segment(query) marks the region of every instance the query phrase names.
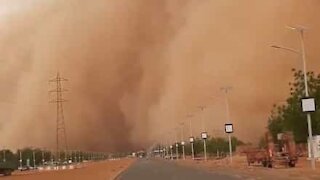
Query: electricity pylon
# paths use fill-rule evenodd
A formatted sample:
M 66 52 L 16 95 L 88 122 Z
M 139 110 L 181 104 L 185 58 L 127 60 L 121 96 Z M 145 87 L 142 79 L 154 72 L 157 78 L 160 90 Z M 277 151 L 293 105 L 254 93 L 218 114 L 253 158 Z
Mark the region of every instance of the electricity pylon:
M 64 119 L 63 103 L 67 101 L 63 98 L 63 92 L 67 91 L 67 90 L 62 88 L 62 82 L 64 81 L 68 81 L 67 79 L 60 77 L 59 71 L 54 79 L 48 81 L 51 83 L 55 83 L 56 84 L 56 88 L 48 92 L 53 93 L 57 94 L 56 95 L 55 99 L 51 100 L 50 103 L 55 103 L 56 105 L 56 153 L 56 161 L 59 162 L 61 161 L 60 152 L 62 151 L 64 152 L 68 150 L 67 141 L 66 129 Z

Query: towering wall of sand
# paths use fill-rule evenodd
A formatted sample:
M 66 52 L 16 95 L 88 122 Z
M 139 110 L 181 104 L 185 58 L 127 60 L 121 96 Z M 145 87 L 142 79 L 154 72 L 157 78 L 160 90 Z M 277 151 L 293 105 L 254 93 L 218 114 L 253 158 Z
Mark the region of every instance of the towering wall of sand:
M 122 150 L 140 147 L 154 139 L 174 139 L 174 133 L 169 133 L 180 122 L 187 122 L 186 114 L 193 113 L 194 133 L 200 133 L 200 113 L 196 106 L 206 105 L 207 109 L 202 114 L 210 134 L 222 135 L 225 119 L 224 102 L 220 90 L 221 86 L 230 85 L 234 87 L 230 95 L 231 118 L 236 127 L 236 134 L 246 141 L 254 141 L 259 133 L 263 131 L 272 104 L 284 100 L 288 92 L 288 83 L 291 79 L 290 71 L 292 67 L 301 68 L 300 59 L 296 55 L 271 49 L 270 44 L 277 43 L 299 48 L 299 44 L 297 34 L 286 29 L 286 25 L 300 24 L 309 28 L 306 37 L 309 70 L 318 71 L 320 38 L 317 32 L 320 30 L 319 13 L 320 2 L 316 0 L 301 1 L 297 0 L 273 0 L 265 1 L 245 0 L 241 1 L 225 0 L 210 1 L 174 0 L 153 1 L 147 0 L 106 0 L 79 1 L 4 0 L 0 2 L 0 91 L 0 126 L 1 138 L 0 143 L 8 147 L 39 146 L 54 147 L 55 137 L 55 106 L 48 103 L 51 97 L 47 91 L 53 87 L 48 84 L 48 79 L 53 78 L 57 71 L 70 80 L 63 85 L 70 91 L 64 94 L 69 101 L 65 105 L 65 112 L 67 131 L 70 146 L 74 148 L 105 150 Z M 186 125 L 185 132 L 190 132 Z

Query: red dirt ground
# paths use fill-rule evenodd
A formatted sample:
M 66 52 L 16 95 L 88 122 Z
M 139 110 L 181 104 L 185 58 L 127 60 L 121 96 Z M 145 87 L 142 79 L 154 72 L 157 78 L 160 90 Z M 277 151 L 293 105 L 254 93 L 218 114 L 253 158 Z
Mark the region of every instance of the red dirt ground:
M 76 169 L 71 170 L 47 171 L 36 172 L 28 174 L 15 173 L 11 176 L 5 177 L 0 178 L 6 180 L 111 180 L 115 178 L 118 174 L 129 167 L 134 161 L 134 159 L 122 159 L 120 160 L 106 161 L 88 164 L 84 167 Z

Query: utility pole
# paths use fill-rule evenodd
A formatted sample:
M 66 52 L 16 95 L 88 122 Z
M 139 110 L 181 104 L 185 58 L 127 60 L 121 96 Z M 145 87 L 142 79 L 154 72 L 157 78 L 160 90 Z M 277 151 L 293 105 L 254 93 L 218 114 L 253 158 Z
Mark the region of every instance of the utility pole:
M 183 154 L 182 153 L 183 159 L 184 161 L 185 159 L 185 149 L 184 134 L 184 123 L 182 123 L 184 122 L 180 123 L 181 127 L 181 140 L 182 152 Z
M 67 162 L 67 150 L 65 148 L 64 153 L 64 162 Z
M 81 163 L 81 151 L 79 149 L 78 156 L 79 163 Z
M 22 150 L 20 148 L 19 153 L 19 158 L 20 170 L 22 170 Z
M 63 98 L 63 92 L 68 91 L 62 88 L 62 82 L 64 81 L 68 81 L 67 79 L 60 77 L 59 71 L 56 77 L 48 82 L 53 83 L 55 83 L 56 87 L 56 88 L 48 92 L 52 93 L 56 93 L 56 95 L 55 99 L 50 101 L 50 103 L 55 103 L 56 105 L 56 161 L 59 162 L 61 161 L 60 152 L 62 150 L 68 150 L 67 141 L 66 129 L 64 119 L 63 103 L 67 101 Z
M 193 115 L 187 115 L 187 116 L 189 119 L 189 124 L 190 136 L 189 140 L 191 147 L 192 160 L 194 160 L 194 140 L 192 126 L 192 119 Z
M 45 153 L 44 155 L 45 151 L 44 148 L 41 152 L 42 154 L 42 166 L 46 165 L 45 164 Z
M 306 28 L 304 27 L 299 26 L 295 27 L 289 26 L 287 28 L 298 32 L 299 33 L 300 47 L 302 49 L 298 50 L 294 49 L 275 45 L 271 46 L 273 48 L 280 49 L 292 52 L 297 54 L 300 56 L 301 56 L 304 79 L 305 97 L 305 98 L 309 98 L 310 97 L 309 95 L 308 78 L 307 73 L 306 54 L 304 39 L 304 36 Z M 311 116 L 310 112 L 307 112 L 307 116 L 308 132 L 310 147 L 309 147 L 311 159 L 311 166 L 314 171 L 316 168 L 316 161 L 314 149 L 313 150 L 314 145 L 313 140 L 312 125 Z
M 3 162 L 6 162 L 6 151 L 4 147 L 3 152 Z
M 179 132 L 179 128 L 178 127 L 174 129 L 176 130 L 174 131 L 175 135 L 175 140 L 176 144 L 175 142 L 176 150 L 176 158 L 178 161 L 179 157 L 179 153 L 178 149 L 179 151 L 178 147 L 179 149 L 178 139 L 177 135 L 178 137 L 177 133 Z
M 204 160 L 207 161 L 207 149 L 206 145 L 207 133 L 205 128 L 204 119 L 203 113 L 205 108 L 207 107 L 204 106 L 200 106 L 198 107 L 201 111 L 201 121 L 202 131 L 201 135 L 203 140 L 204 152 Z
M 35 154 L 35 150 L 33 148 L 33 168 L 36 169 L 36 165 Z
M 225 97 L 226 111 L 227 123 L 231 123 L 230 114 L 229 102 L 228 97 L 228 92 L 233 88 L 229 86 L 225 86 L 227 87 L 222 87 L 221 90 L 225 93 Z M 232 144 L 231 133 L 228 133 L 229 145 L 229 155 L 230 163 L 232 163 Z

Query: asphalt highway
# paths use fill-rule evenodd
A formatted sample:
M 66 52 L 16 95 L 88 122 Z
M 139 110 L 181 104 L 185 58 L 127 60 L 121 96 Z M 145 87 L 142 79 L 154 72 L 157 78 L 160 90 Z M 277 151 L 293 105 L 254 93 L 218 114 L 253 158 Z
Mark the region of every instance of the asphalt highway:
M 137 161 L 128 169 L 118 176 L 117 180 L 235 180 L 240 178 L 230 175 L 224 175 L 203 170 L 189 167 L 181 166 L 169 161 L 161 160 L 152 160 L 142 159 Z

